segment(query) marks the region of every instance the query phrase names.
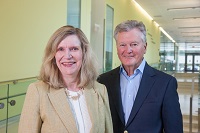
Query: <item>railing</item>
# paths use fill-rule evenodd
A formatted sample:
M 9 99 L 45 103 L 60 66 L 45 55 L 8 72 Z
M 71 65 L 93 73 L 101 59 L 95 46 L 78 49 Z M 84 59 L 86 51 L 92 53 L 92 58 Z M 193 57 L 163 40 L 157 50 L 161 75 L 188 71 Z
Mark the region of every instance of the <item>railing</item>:
M 195 79 L 199 80 L 197 79 L 200 77 L 193 77 L 192 80 L 191 92 L 190 101 L 190 107 L 189 120 L 189 132 L 192 133 L 192 118 L 193 114 L 192 116 L 193 109 L 192 111 L 193 103 L 193 99 L 194 89 Z M 200 130 L 199 124 L 200 126 L 199 122 L 200 124 L 199 118 L 198 120 L 198 132 L 200 131 L 199 128 Z M 198 110 L 198 116 L 199 114 L 199 108 Z
M 9 119 L 13 119 L 15 117 L 20 115 L 26 93 L 26 91 L 28 87 L 29 84 L 37 80 L 36 77 L 31 77 L 29 78 L 20 79 L 12 80 L 8 81 L 0 82 L 0 124 L 1 122 L 0 131 L 2 133 L 7 133 L 9 128 L 8 129 L 9 123 Z
M 193 102 L 193 98 L 194 86 L 193 81 L 194 83 L 194 76 L 192 79 L 191 95 L 190 98 L 190 109 L 189 122 L 189 132 L 192 133 L 192 112 Z
M 37 79 L 37 77 L 29 77 L 29 78 L 15 79 L 14 80 L 2 81 L 1 80 L 0 85 L 4 85 L 7 84 L 5 85 L 12 84 L 17 84 L 19 82 L 24 82 L 24 81 Z

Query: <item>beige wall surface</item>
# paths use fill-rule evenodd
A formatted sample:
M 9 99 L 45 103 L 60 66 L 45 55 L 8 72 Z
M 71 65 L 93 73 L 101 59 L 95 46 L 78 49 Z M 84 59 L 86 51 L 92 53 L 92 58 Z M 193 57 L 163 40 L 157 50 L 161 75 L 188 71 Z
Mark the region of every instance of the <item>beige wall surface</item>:
M 40 68 L 43 55 L 44 49 L 48 40 L 54 31 L 60 27 L 66 24 L 66 10 L 67 4 L 66 0 L 59 0 L 59 2 L 54 0 L 33 0 L 35 1 L 26 0 L 28 1 L 22 0 L 11 1 L 7 0 L 1 0 L 0 9 L 0 62 L 1 60 L 0 67 L 0 82 L 10 80 L 37 76 Z
M 19 0 L 15 1 L 1 0 L 0 9 L 0 62 L 0 82 L 5 81 L 17 79 L 33 77 L 38 75 L 42 60 L 44 49 L 48 40 L 55 30 L 62 26 L 67 24 L 67 0 L 53 1 L 55 0 L 41 0 L 29 1 Z M 158 27 L 143 14 L 141 12 L 136 6 L 132 0 L 122 0 L 118 1 L 114 0 L 105 0 L 105 5 L 106 7 L 106 3 L 114 9 L 114 27 L 119 23 L 125 20 L 130 19 L 137 19 L 144 22 L 146 26 L 147 30 L 147 37 L 148 43 L 147 52 L 145 58 L 149 64 L 159 62 L 159 55 L 160 33 Z M 91 21 L 91 14 L 92 10 L 91 5 L 92 0 L 82 0 L 81 5 L 81 28 L 88 38 L 88 40 L 91 40 L 91 32 L 92 28 Z M 113 39 L 113 68 L 117 67 L 121 63 L 118 59 L 115 45 L 115 41 Z M 97 48 L 92 43 L 92 46 L 97 54 L 97 58 L 102 62 L 103 54 L 103 50 L 101 56 L 98 50 L 103 48 L 103 44 Z M 102 10 L 105 12 L 105 6 Z

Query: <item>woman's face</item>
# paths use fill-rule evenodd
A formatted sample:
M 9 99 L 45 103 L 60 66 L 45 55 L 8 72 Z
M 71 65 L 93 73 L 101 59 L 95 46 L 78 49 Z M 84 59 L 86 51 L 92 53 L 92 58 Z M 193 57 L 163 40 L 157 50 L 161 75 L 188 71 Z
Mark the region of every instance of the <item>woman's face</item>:
M 63 77 L 63 78 L 67 76 L 77 76 L 80 70 L 82 63 L 83 54 L 82 51 L 81 47 L 81 43 L 77 36 L 75 35 L 69 35 L 71 36 L 67 36 L 64 40 L 63 39 L 60 43 L 57 48 L 57 51 L 55 56 L 56 62 L 57 65 Z

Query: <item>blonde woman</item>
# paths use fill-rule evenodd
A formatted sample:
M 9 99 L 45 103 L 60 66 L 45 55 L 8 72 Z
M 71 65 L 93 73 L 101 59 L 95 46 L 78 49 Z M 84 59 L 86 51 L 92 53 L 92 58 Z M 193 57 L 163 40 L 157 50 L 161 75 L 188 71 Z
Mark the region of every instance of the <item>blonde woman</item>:
M 79 29 L 71 26 L 63 26 L 56 31 L 51 37 L 46 47 L 44 58 L 39 77 L 39 81 L 31 84 L 28 89 L 25 100 L 19 124 L 19 133 L 36 133 L 40 132 L 45 133 L 113 133 L 112 125 L 112 121 L 110 113 L 107 92 L 105 86 L 96 82 L 97 74 L 97 67 L 94 62 L 95 60 L 87 39 L 83 32 Z

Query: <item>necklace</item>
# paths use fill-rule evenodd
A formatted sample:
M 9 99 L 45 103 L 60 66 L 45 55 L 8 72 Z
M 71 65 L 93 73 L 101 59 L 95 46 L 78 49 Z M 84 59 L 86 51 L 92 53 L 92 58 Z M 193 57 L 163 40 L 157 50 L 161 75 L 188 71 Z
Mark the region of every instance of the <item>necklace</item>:
M 79 99 L 82 94 L 83 96 L 83 91 L 81 88 L 80 90 L 76 92 L 70 91 L 67 89 L 65 89 L 66 94 L 68 97 L 69 98 L 73 100 L 75 100 Z

